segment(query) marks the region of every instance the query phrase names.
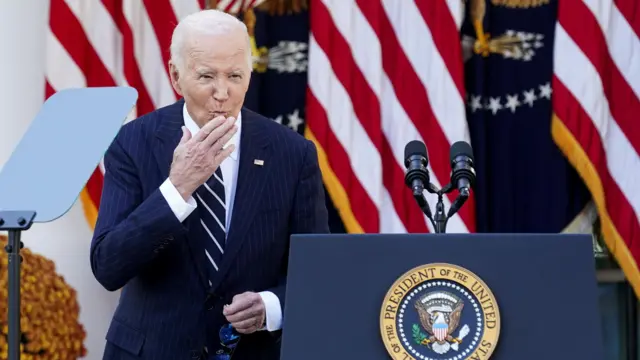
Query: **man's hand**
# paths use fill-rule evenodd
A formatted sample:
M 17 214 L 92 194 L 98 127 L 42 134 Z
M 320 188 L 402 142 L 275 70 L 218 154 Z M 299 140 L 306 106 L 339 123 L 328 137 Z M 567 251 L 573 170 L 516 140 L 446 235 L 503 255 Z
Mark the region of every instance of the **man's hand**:
M 223 312 L 226 318 L 237 331 L 244 334 L 249 334 L 261 329 L 264 325 L 266 317 L 266 312 L 265 305 L 261 297 L 258 293 L 250 292 L 246 292 L 241 294 L 234 296 L 230 305 L 225 305 Z
M 169 179 L 186 201 L 195 191 L 199 187 L 209 179 L 219 166 L 235 149 L 234 143 L 223 150 L 223 147 L 237 131 L 237 126 L 234 125 L 235 119 L 231 118 L 218 117 L 205 124 L 193 138 L 187 127 L 182 127 L 183 135 L 180 142 L 174 151 L 173 161 L 170 170 Z

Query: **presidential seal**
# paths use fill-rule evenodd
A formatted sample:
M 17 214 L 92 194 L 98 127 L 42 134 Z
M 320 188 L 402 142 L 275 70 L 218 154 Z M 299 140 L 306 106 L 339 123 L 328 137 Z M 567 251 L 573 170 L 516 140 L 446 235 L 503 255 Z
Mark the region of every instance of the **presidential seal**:
M 489 359 L 497 345 L 500 329 L 500 316 L 497 302 L 490 289 L 481 279 L 471 272 L 458 266 L 444 263 L 435 263 L 415 267 L 398 278 L 386 294 L 380 316 L 380 325 L 381 335 L 386 348 L 392 359 L 405 360 L 458 360 L 467 359 L 472 360 Z

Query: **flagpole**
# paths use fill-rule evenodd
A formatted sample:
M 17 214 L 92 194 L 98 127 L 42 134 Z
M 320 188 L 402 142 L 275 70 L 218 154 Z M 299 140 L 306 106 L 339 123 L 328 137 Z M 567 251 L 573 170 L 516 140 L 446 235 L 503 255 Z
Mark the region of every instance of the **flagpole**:
M 625 320 L 626 334 L 626 358 L 635 360 L 639 358 L 638 345 L 638 322 L 639 318 L 638 309 L 638 300 L 632 286 L 627 282 L 625 282 L 626 312 Z

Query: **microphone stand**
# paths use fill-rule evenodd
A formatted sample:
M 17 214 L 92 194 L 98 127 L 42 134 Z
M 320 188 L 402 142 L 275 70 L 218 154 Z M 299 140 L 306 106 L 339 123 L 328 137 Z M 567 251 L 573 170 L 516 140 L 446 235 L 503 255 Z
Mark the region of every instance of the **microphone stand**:
M 423 212 L 431 222 L 435 230 L 435 233 L 446 233 L 446 226 L 449 220 L 459 209 L 469 196 L 469 192 L 460 193 L 455 200 L 447 213 L 445 213 L 445 209 L 443 201 L 443 195 L 452 192 L 454 188 L 451 183 L 447 184 L 444 188 L 439 189 L 430 182 L 426 188 L 429 193 L 436 194 L 438 197 L 435 210 L 435 216 L 432 215 L 428 202 L 422 192 L 414 188 L 413 195 L 417 202 Z
M 437 191 L 438 199 L 436 206 L 436 211 L 434 219 L 433 219 L 435 231 L 437 233 L 446 233 L 446 226 L 448 219 L 444 212 L 443 195 L 443 191 Z
M 431 183 L 428 184 L 427 191 L 433 194 L 437 194 L 438 198 L 436 205 L 436 210 L 435 215 L 432 221 L 432 225 L 433 225 L 436 233 L 446 233 L 446 227 L 449 217 L 445 213 L 443 199 L 443 195 L 452 192 L 453 188 L 449 182 L 443 189 L 439 189 Z
M 426 169 L 427 162 L 425 157 L 414 156 L 407 159 L 405 164 L 409 170 L 405 175 L 405 183 L 411 190 L 414 198 L 424 214 L 430 221 L 436 233 L 445 233 L 448 220 L 457 212 L 466 201 L 470 195 L 468 187 L 460 187 L 458 196 L 451 205 L 449 211 L 445 215 L 445 210 L 443 200 L 443 195 L 452 192 L 455 188 L 450 181 L 444 188 L 440 189 L 433 184 L 429 182 L 429 175 Z M 424 193 L 425 188 L 429 193 L 436 194 L 438 198 L 435 217 L 431 213 L 430 207 Z M 452 177 L 452 181 L 455 182 L 457 177 Z

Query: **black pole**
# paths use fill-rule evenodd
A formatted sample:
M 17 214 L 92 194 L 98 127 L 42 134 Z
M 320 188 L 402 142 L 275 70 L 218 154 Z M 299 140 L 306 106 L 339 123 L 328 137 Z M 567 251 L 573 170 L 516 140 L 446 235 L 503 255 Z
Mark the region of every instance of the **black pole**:
M 8 254 L 8 307 L 8 360 L 20 359 L 20 340 L 21 336 L 20 321 L 20 274 L 21 258 L 19 252 L 23 245 L 20 240 L 21 236 L 20 230 L 10 230 L 8 243 L 5 249 Z
M 8 360 L 20 360 L 20 344 L 22 336 L 20 326 L 20 285 L 21 265 L 22 259 L 20 255 L 20 251 L 23 247 L 21 240 L 21 231 L 29 229 L 33 223 L 36 213 L 32 211 L 2 211 L 0 214 L 0 230 L 7 230 L 9 233 L 8 244 L 4 247 L 8 257 L 8 350 Z
M 627 314 L 625 323 L 627 337 L 626 342 L 626 350 L 628 360 L 639 360 L 638 333 L 638 300 L 633 289 L 628 282 L 626 284 L 626 297 L 626 314 Z
M 437 191 L 438 199 L 436 206 L 436 210 L 435 215 L 433 220 L 435 224 L 434 229 L 436 233 L 446 233 L 446 226 L 448 218 L 445 213 L 443 201 L 443 194 L 441 191 Z

